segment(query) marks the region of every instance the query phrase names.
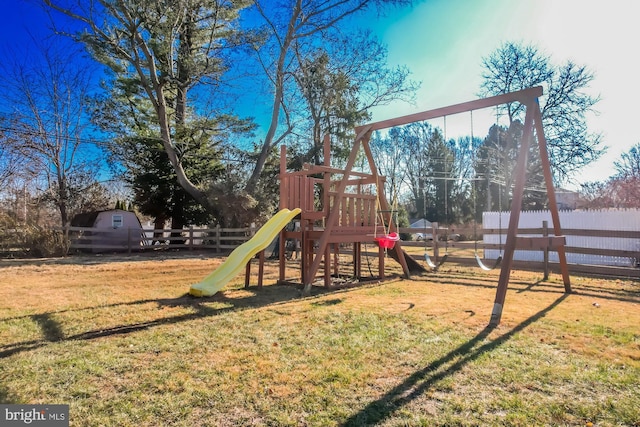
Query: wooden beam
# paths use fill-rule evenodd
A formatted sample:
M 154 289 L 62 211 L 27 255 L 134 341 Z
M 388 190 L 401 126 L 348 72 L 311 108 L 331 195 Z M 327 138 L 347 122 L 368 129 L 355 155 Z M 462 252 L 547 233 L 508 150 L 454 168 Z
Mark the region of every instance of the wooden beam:
M 554 233 L 557 237 L 562 234 L 553 181 L 551 172 L 546 140 L 542 124 L 542 119 L 537 99 L 534 106 L 534 117 L 536 129 L 536 133 L 544 176 L 546 184 L 549 203 L 549 208 L 551 215 L 554 229 Z M 557 249 L 566 294 L 572 292 L 568 268 L 564 246 Z
M 293 174 L 301 174 L 308 175 L 320 173 L 326 173 L 343 174 L 346 172 L 342 169 L 328 166 L 320 165 L 313 165 L 306 169 L 301 171 L 291 172 Z M 354 171 L 350 171 L 349 175 L 357 177 L 370 178 L 372 174 L 364 172 Z
M 498 285 L 495 299 L 490 321 L 490 326 L 496 326 L 500 323 L 510 276 L 516 243 L 516 236 L 521 209 L 526 178 L 526 169 L 528 154 L 533 132 L 533 111 L 527 107 L 520 150 L 515 171 L 515 182 L 511 207 L 511 211 L 505 245 Z
M 369 143 L 369 138 L 362 140 L 363 149 L 373 174 L 376 181 L 376 192 L 381 210 L 387 214 L 382 217 L 386 219 L 389 224 L 389 232 L 397 232 L 397 225 L 393 220 L 393 216 L 387 200 L 384 188 L 384 177 L 380 176 L 376 167 L 373 155 Z M 402 268 L 406 278 L 410 278 L 410 271 L 402 250 L 400 241 L 398 241 L 390 251 L 395 251 L 396 257 Z M 383 276 L 384 272 L 379 275 Z
M 307 295 L 310 291 L 312 282 L 318 270 L 328 244 L 332 230 L 336 223 L 340 213 L 338 207 L 340 200 L 336 200 L 335 205 L 327 217 L 325 227 L 325 231 L 322 235 L 318 243 L 319 247 L 317 253 L 307 270 L 303 280 L 304 284 L 304 288 L 303 292 Z M 336 191 L 339 195 L 343 195 L 349 179 L 349 175 L 356 161 L 362 140 L 370 138 L 371 133 L 368 127 L 364 127 L 358 134 L 352 148 L 351 153 L 346 165 L 343 178 Z
M 356 127 L 356 132 L 359 132 L 361 128 L 367 127 L 372 131 L 379 130 L 425 120 L 491 107 L 498 105 L 514 102 L 520 102 L 526 105 L 543 94 L 543 90 L 540 85 L 535 87 L 509 93 L 462 103 L 449 106 L 412 114 L 371 123 L 360 127 Z
M 565 236 L 547 236 L 531 237 L 517 236 L 515 249 L 520 250 L 551 250 L 556 251 L 560 248 L 564 248 L 566 241 Z

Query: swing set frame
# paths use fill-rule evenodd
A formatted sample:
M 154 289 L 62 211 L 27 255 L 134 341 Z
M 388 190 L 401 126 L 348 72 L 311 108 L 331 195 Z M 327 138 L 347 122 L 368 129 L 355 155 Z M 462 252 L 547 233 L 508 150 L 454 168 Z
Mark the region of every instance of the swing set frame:
M 557 251 L 559 258 L 560 269 L 566 294 L 572 292 L 565 250 L 566 238 L 562 234 L 545 135 L 542 123 L 539 98 L 544 93 L 541 85 L 531 88 L 453 105 L 385 120 L 356 127 L 356 142 L 363 140 L 368 141 L 374 131 L 447 116 L 516 102 L 520 102 L 525 108 L 526 112 L 521 143 L 516 165 L 510 218 L 505 241 L 497 290 L 489 324 L 494 327 L 500 323 L 513 264 L 513 256 L 516 249 L 537 247 Z M 517 234 L 526 179 L 526 168 L 530 145 L 534 139 L 538 145 L 549 204 L 549 208 L 552 220 L 554 236 L 540 238 L 519 236 Z
M 287 171 L 286 147 L 282 145 L 280 156 L 280 209 L 300 208 L 300 229 L 296 231 L 281 230 L 280 234 L 279 261 L 279 283 L 303 283 L 303 294 L 308 294 L 321 269 L 325 288 L 333 288 L 333 278 L 341 275 L 339 271 L 340 245 L 349 244 L 353 251 L 353 269 L 352 276 L 360 282 L 385 280 L 385 264 L 387 255 L 401 264 L 405 278 L 416 272 L 425 272 L 424 268 L 403 250 L 398 234 L 398 227 L 394 217 L 394 206 L 387 201 L 384 189 L 385 177 L 378 174 L 369 145 L 370 132 L 365 131 L 356 138 L 345 168 L 331 167 L 330 135 L 325 135 L 323 143 L 324 164 L 320 165 L 304 164 L 302 170 Z M 285 242 L 289 239 L 300 241 L 300 281 L 286 280 Z M 378 245 L 378 276 L 366 278 L 362 277 L 363 255 L 362 245 Z M 369 165 L 370 173 L 355 170 L 354 166 L 362 150 Z
M 280 231 L 280 282 L 284 282 L 286 265 L 284 244 L 288 238 L 301 240 L 301 280 L 304 285 L 304 293 L 308 293 L 319 270 L 323 265 L 325 287 L 330 287 L 332 267 L 336 269 L 340 243 L 353 243 L 354 276 L 359 276 L 362 265 L 362 244 L 377 242 L 375 237 L 398 232 L 397 226 L 384 191 L 385 177 L 378 174 L 369 144 L 373 132 L 407 124 L 516 102 L 520 102 L 526 110 L 522 139 L 516 165 L 510 218 L 504 246 L 500 274 L 490 321 L 491 326 L 499 325 L 501 319 L 515 252 L 519 248 L 557 251 L 566 294 L 572 292 L 565 252 L 565 237 L 562 233 L 538 98 L 544 93 L 540 86 L 367 124 L 355 128 L 356 137 L 344 169 L 330 167 L 330 135 L 324 135 L 324 165 L 305 165 L 301 171 L 287 172 L 286 147 L 281 147 L 280 174 L 280 209 L 301 208 L 301 229 L 297 231 Z M 517 235 L 526 178 L 526 167 L 530 144 L 535 140 L 538 144 L 552 221 L 554 235 L 546 237 L 526 237 Z M 400 263 L 406 278 L 413 272 L 425 272 L 424 268 L 402 249 L 401 241 L 396 241 L 392 248 L 385 249 L 379 246 L 378 261 L 379 281 L 384 279 L 386 253 Z M 361 149 L 369 165 L 370 173 L 357 172 L 354 167 Z M 367 185 L 375 187 L 375 194 L 362 190 Z M 380 213 L 383 219 L 382 226 L 376 220 Z

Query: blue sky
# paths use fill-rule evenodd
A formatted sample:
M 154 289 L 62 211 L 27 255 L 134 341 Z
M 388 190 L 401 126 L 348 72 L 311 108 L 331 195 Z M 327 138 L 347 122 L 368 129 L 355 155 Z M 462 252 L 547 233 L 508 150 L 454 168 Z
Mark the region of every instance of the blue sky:
M 640 26 L 637 21 L 640 10 L 640 2 L 633 0 L 428 0 L 418 3 L 411 11 L 402 10 L 378 21 L 377 34 L 388 46 L 390 63 L 408 65 L 415 79 L 423 82 L 415 105 L 397 104 L 379 108 L 374 112 L 374 121 L 476 99 L 481 81 L 481 59 L 508 40 L 537 46 L 540 51 L 549 55 L 553 63 L 560 64 L 569 60 L 588 67 L 596 75 L 589 91 L 593 95 L 600 95 L 602 99 L 596 107 L 600 114 L 590 116 L 588 120 L 591 132 L 602 132 L 604 145 L 609 146 L 608 152 L 598 163 L 586 168 L 577 180 L 584 181 L 604 180 L 613 174 L 613 162 L 632 146 L 640 142 L 640 134 L 637 126 L 640 95 L 640 85 L 638 81 Z M 468 134 L 470 118 L 447 118 L 448 129 L 452 129 L 458 119 L 459 132 Z M 481 133 L 480 125 L 474 126 L 475 135 Z M 474 112 L 474 123 L 478 122 Z
M 640 10 L 640 2 L 633 0 L 610 0 L 606 1 L 584 0 L 423 0 L 410 9 L 397 10 L 378 20 L 368 19 L 367 23 L 376 22 L 375 32 L 388 45 L 390 65 L 406 65 L 411 70 L 413 79 L 423 82 L 415 105 L 400 103 L 378 108 L 374 112 L 374 121 L 476 99 L 481 81 L 481 60 L 507 40 L 533 44 L 558 64 L 570 60 L 587 66 L 597 75 L 591 86 L 591 95 L 601 95 L 602 100 L 597 106 L 600 115 L 589 117 L 590 131 L 603 133 L 603 141 L 610 149 L 601 161 L 585 170 L 579 181 L 606 180 L 613 172 L 613 162 L 625 151 L 640 141 L 637 123 L 638 106 L 635 101 L 640 99 L 640 85 L 637 80 L 639 60 L 637 44 L 640 40 L 640 25 L 636 23 Z M 37 34 L 48 24 L 44 16 L 35 4 L 18 1 L 3 5 L 3 24 L 0 28 L 0 52 L 8 46 L 16 46 L 30 31 Z M 469 117 L 448 117 L 447 124 L 450 136 L 469 133 Z M 488 126 L 481 121 L 491 121 L 491 112 L 483 119 L 480 113 L 474 114 L 474 134 L 481 136 Z

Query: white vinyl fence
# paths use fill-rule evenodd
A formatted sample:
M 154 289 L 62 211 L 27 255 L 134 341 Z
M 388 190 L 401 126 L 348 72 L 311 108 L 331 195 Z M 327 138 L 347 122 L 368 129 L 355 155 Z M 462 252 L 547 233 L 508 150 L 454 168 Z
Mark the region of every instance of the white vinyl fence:
M 561 227 L 566 240 L 567 263 L 610 266 L 633 267 L 638 265 L 640 254 L 640 210 L 636 209 L 619 210 L 563 211 L 559 213 Z M 501 248 L 505 244 L 510 215 L 510 212 L 484 212 L 483 217 L 483 243 L 488 246 L 484 253 L 485 259 L 495 259 L 502 254 Z M 523 211 L 520 215 L 518 229 L 541 229 L 543 220 L 548 222 L 549 234 L 553 235 L 553 223 L 549 211 Z M 514 254 L 514 260 L 523 261 L 543 261 L 543 252 L 516 250 Z M 549 252 L 549 262 L 559 262 L 557 252 Z M 518 232 L 521 236 L 540 236 L 541 233 L 530 234 Z M 500 248 L 495 249 L 496 243 Z

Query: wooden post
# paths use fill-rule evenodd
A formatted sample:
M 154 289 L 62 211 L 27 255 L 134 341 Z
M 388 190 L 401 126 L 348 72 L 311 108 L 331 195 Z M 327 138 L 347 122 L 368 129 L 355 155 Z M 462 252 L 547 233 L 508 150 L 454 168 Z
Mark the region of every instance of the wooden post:
M 245 289 L 249 287 L 250 275 L 251 263 L 251 259 L 247 262 L 245 270 L 245 282 L 244 287 Z
M 549 158 L 544 130 L 542 124 L 541 112 L 538 104 L 538 100 L 536 97 L 534 107 L 534 117 L 539 149 L 543 172 L 547 189 L 547 194 L 549 202 L 549 210 L 551 214 L 554 230 L 554 234 L 558 236 L 562 235 L 560 223 L 559 214 L 552 177 Z M 571 293 L 572 291 L 565 250 L 565 245 L 561 245 L 557 250 L 561 272 L 565 289 L 565 293 Z
M 258 281 L 258 288 L 262 290 L 263 284 L 264 267 L 265 257 L 265 250 L 263 250 L 259 252 L 259 260 Z
M 284 231 L 280 231 L 279 236 L 278 242 L 279 276 L 279 282 L 283 282 L 285 280 L 286 272 L 286 257 L 285 259 L 286 240 L 284 236 Z
M 194 248 L 194 243 L 193 241 L 194 237 L 193 230 L 193 226 L 190 226 L 189 229 L 189 250 L 193 250 Z
M 362 275 L 362 247 L 360 242 L 355 242 L 354 245 L 354 276 L 358 279 L 360 279 Z
M 544 260 L 544 275 L 543 280 L 548 280 L 549 276 L 549 247 L 547 246 L 544 250 L 544 256 L 543 254 Z M 546 220 L 542 222 L 543 234 L 544 237 L 548 237 L 549 233 L 548 232 L 548 220 L 547 222 Z
M 286 168 L 286 145 L 281 145 L 280 150 L 280 190 L 279 209 L 290 208 L 288 205 L 289 200 L 287 198 L 289 191 L 289 181 L 285 176 L 287 171 Z
M 508 228 L 499 280 L 490 321 L 490 326 L 497 326 L 500 322 L 504 304 L 512 266 L 517 237 L 517 232 L 522 203 L 524 188 L 526 180 L 526 168 L 530 143 L 531 143 L 533 127 L 533 114 L 531 107 L 531 101 L 526 106 L 526 113 L 520 149 L 517 160 L 515 172 L 515 181 Z
M 221 250 L 221 246 L 220 248 L 221 242 L 221 238 L 220 240 L 221 234 L 220 226 L 221 225 L 217 224 L 215 230 L 216 251 L 216 252 L 220 252 Z
M 313 247 L 309 248 L 309 243 L 307 237 L 307 220 L 301 219 L 301 242 L 300 242 L 302 250 L 301 255 L 300 262 L 301 280 L 304 285 L 303 293 L 306 294 L 310 293 L 312 282 L 308 269 L 309 262 L 308 257 L 313 257 Z
M 438 222 L 433 222 L 432 225 L 432 237 L 434 256 L 434 263 L 437 265 L 439 261 L 439 256 L 438 235 L 438 230 L 439 226 Z
M 385 267 L 384 260 L 385 254 L 385 250 L 381 247 L 379 245 L 378 258 L 379 279 L 384 281 L 385 277 L 385 270 L 384 272 Z
M 330 289 L 332 284 L 331 277 L 331 266 L 332 250 L 331 245 L 327 245 L 324 255 L 324 271 L 323 269 L 324 275 L 324 284 L 326 289 Z M 337 267 L 337 261 L 336 264 Z
M 288 208 L 289 180 L 286 174 L 287 173 L 286 166 L 286 146 L 282 145 L 280 148 L 280 189 L 279 208 L 281 209 Z M 285 244 L 284 231 L 281 230 L 279 234 L 278 244 L 279 276 L 279 282 L 284 282 L 286 271 Z

